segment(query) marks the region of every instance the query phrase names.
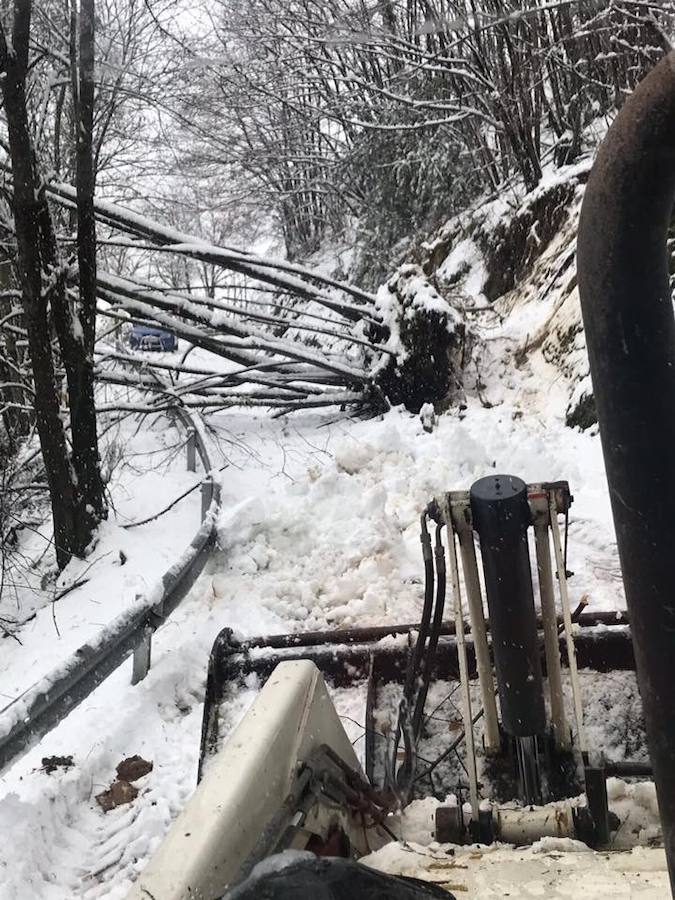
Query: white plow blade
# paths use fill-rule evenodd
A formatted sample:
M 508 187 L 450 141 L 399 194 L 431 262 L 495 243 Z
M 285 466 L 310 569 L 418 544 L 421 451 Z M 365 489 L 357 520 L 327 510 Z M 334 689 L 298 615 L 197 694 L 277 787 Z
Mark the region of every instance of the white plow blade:
M 207 764 L 204 776 L 186 807 L 171 828 L 159 849 L 132 889 L 127 900 L 212 900 L 222 894 L 237 875 L 265 827 L 280 809 L 290 790 L 298 765 L 323 744 L 327 745 L 351 768 L 360 773 L 361 768 L 328 694 L 321 673 L 310 660 L 279 663 L 252 706 L 219 753 Z M 350 838 L 358 845 L 358 828 L 349 828 Z

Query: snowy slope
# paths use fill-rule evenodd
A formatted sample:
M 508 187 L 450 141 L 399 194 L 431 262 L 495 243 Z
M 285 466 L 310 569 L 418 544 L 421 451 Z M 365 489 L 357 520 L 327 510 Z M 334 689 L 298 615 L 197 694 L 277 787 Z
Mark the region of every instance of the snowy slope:
M 459 307 L 480 335 L 478 352 L 473 351 L 468 370 L 479 384 L 485 383 L 484 398 L 491 403 L 511 399 L 525 415 L 573 419 L 580 400 L 592 393 L 576 278 L 576 234 L 583 193 L 592 160 L 589 156 L 573 166 L 547 169 L 539 186 L 527 195 L 516 190 L 502 195 L 450 220 L 420 248 L 421 260 L 426 271 L 449 301 Z

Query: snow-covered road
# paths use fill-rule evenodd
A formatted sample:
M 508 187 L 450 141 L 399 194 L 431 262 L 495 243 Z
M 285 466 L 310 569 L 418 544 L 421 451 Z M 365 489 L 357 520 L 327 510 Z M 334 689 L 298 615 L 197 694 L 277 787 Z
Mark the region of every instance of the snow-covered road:
M 464 488 L 489 471 L 508 471 L 529 480 L 568 478 L 576 498 L 571 517 L 569 565 L 576 573 L 570 584 L 573 603 L 586 593 L 593 609 L 622 608 L 623 602 L 598 438 L 570 430 L 558 422 L 525 421 L 519 411 L 505 403 L 488 409 L 471 400 L 467 409 L 442 415 L 433 433 L 425 433 L 418 418 L 398 409 L 368 422 L 331 421 L 312 414 L 284 423 L 243 415 L 228 415 L 221 437 L 232 464 L 223 472 L 223 511 L 219 525 L 221 548 L 192 592 L 154 639 L 151 675 L 137 687 L 130 687 L 128 666 L 117 671 L 88 700 L 1 779 L 0 827 L 14 837 L 0 848 L 0 898 L 6 900 L 30 897 L 59 900 L 74 896 L 121 898 L 194 788 L 206 663 L 213 638 L 226 624 L 245 636 L 267 632 L 417 620 L 422 596 L 418 527 L 419 511 L 436 492 Z M 135 752 L 154 762 L 154 770 L 139 783 L 142 792 L 134 803 L 103 814 L 93 797 L 111 783 L 117 762 Z M 39 768 L 42 756 L 73 754 L 74 767 L 47 774 Z M 41 646 L 47 661 L 61 652 L 58 640 Z M 251 699 L 252 692 L 244 692 L 232 714 L 233 723 Z

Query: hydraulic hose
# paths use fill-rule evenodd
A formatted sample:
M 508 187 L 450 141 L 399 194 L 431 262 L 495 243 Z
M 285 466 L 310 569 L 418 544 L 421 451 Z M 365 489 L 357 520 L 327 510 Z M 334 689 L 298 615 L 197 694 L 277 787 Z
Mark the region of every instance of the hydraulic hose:
M 442 540 L 442 532 L 443 524 L 438 524 L 436 530 L 435 539 L 435 558 L 437 578 L 436 589 L 436 598 L 428 646 L 424 661 L 424 670 L 422 676 L 422 682 L 417 697 L 413 717 L 413 733 L 416 740 L 419 736 L 425 704 L 435 662 L 435 657 L 443 619 L 446 593 L 446 570 L 445 551 Z
M 425 577 L 425 584 L 424 601 L 421 622 L 412 658 L 413 662 L 412 668 L 413 678 L 411 689 L 414 683 L 414 678 L 418 675 L 424 652 L 425 643 L 428 636 L 432 612 L 435 579 L 431 539 L 427 526 L 428 511 L 425 511 L 420 520 L 421 526 L 420 539 L 422 547 Z
M 419 674 L 431 620 L 434 595 L 435 578 L 432 546 L 427 524 L 431 507 L 427 507 L 420 517 L 420 539 L 422 546 L 425 580 L 423 608 L 417 639 L 409 657 L 402 698 L 400 703 L 391 760 L 391 772 L 395 777 L 399 742 L 402 733 L 409 734 L 409 714 L 412 706 L 415 684 Z M 406 760 L 401 773 L 403 780 L 407 780 L 411 767 L 410 754 L 406 752 Z M 395 779 L 399 784 L 401 779 Z

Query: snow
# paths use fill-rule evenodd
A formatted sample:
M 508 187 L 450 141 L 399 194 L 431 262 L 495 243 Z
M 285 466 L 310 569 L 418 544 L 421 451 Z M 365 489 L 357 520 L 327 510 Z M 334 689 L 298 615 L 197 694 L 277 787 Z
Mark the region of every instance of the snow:
M 488 848 L 480 846 L 464 847 L 436 844 L 426 847 L 407 842 L 390 844 L 360 861 L 378 870 L 441 884 L 458 897 L 477 898 L 481 900 L 502 900 L 506 897 L 564 900 L 582 895 L 585 900 L 609 900 L 638 897 L 642 900 L 661 900 L 669 894 L 669 884 L 664 851 L 639 847 L 627 853 L 607 852 L 578 852 L 578 848 L 561 847 L 558 842 L 547 843 L 544 848 L 514 849 L 498 845 Z
M 569 838 L 560 838 L 549 836 L 538 839 L 531 846 L 532 853 L 549 853 L 553 852 L 578 853 L 591 852 L 589 847 L 581 841 Z
M 482 293 L 486 268 L 475 241 L 455 245 L 438 273 L 438 291 L 418 267 L 410 267 L 389 283 L 407 291 L 405 300 L 447 313 L 450 328 L 460 314 L 444 297 L 454 290 L 480 315 L 470 321 L 476 341 L 465 406 L 436 417 L 434 427 L 398 407 L 370 421 L 355 421 L 335 414 L 303 413 L 285 422 L 237 409 L 211 417 L 209 439 L 217 447 L 223 505 L 217 524 L 219 546 L 193 590 L 153 638 L 153 663 L 148 677 L 132 689 L 128 665 L 118 670 L 75 711 L 0 778 L 0 828 L 14 836 L 0 847 L 0 900 L 64 900 L 70 898 L 121 900 L 195 787 L 207 657 L 218 631 L 228 626 L 240 637 L 317 629 L 418 621 L 423 593 L 418 514 L 435 494 L 464 489 L 489 472 L 506 471 L 530 481 L 568 479 L 575 498 L 570 517 L 571 607 L 587 594 L 590 612 L 625 608 L 599 438 L 593 429 L 583 433 L 564 426 L 565 411 L 587 376 L 582 335 L 574 335 L 560 359 L 549 352 L 557 334 L 569 334 L 579 320 L 573 268 L 562 268 L 573 234 L 573 219 L 542 256 L 528 282 L 487 309 Z M 19 604 L 21 620 L 35 614 L 20 630 L 21 645 L 6 640 L 0 668 L 3 692 L 10 701 L 43 677 L 85 641 L 95 639 L 115 616 L 129 613 L 194 536 L 199 520 L 199 491 L 195 491 L 167 515 L 130 531 L 122 526 L 152 514 L 204 476 L 186 471 L 178 431 L 166 425 L 142 426 L 128 418 L 129 427 L 108 439 L 113 513 L 87 562 L 75 562 L 54 582 L 57 589 L 88 579 L 51 608 L 31 599 L 30 586 L 2 599 L 4 612 Z M 435 798 L 418 799 L 390 823 L 399 840 L 366 859 L 366 864 L 445 883 L 460 896 L 487 898 L 510 896 L 570 897 L 581 882 L 589 900 L 631 896 L 663 898 L 668 885 L 662 851 L 642 847 L 623 854 L 579 852 L 577 845 L 544 839 L 530 849 L 451 848 L 434 843 Z M 582 678 L 589 740 L 613 759 L 645 749 L 621 729 L 620 707 L 633 713 L 639 700 L 629 678 L 600 675 L 621 702 L 614 713 L 603 707 L 593 676 Z M 650 844 L 658 835 L 654 787 L 609 780 L 610 805 L 621 821 L 615 847 Z M 93 796 L 109 785 L 119 760 L 136 752 L 155 764 L 133 803 L 104 814 Z M 358 755 L 363 755 L 364 689 L 333 689 L 332 698 Z M 231 732 L 256 695 L 258 681 L 252 676 L 222 704 L 222 731 Z M 395 322 L 399 301 L 393 289 L 382 287 L 376 300 L 380 314 Z M 40 760 L 51 754 L 74 755 L 74 767 L 46 774 Z M 383 690 L 378 730 L 390 730 L 393 705 Z M 484 214 L 494 223 L 509 210 L 502 196 Z M 438 683 L 429 693 L 430 708 L 448 687 Z M 446 743 L 451 721 L 438 730 L 433 740 Z M 44 537 L 22 536 L 31 553 Z M 400 352 L 394 329 L 388 349 Z
M 418 419 L 396 409 L 378 422 L 357 423 L 337 430 L 329 450 L 320 445 L 304 476 L 251 496 L 236 506 L 227 478 L 223 487 L 223 513 L 219 527 L 224 566 L 214 580 L 215 597 L 234 614 L 243 595 L 280 616 L 287 624 L 304 629 L 417 621 L 422 595 L 418 516 L 430 498 L 448 489 L 468 489 L 473 481 L 490 471 L 511 471 L 530 481 L 569 478 L 575 497 L 570 526 L 570 566 L 576 573 L 569 586 L 573 608 L 584 592 L 590 596 L 589 611 L 624 607 L 620 584 L 608 581 L 606 573 L 618 567 L 598 441 L 554 422 L 547 425 L 514 417 L 515 407 L 504 404 L 488 411 L 472 400 L 467 411 L 441 416 L 433 433 L 426 433 Z
M 482 294 L 483 286 L 487 278 L 487 270 L 483 256 L 480 250 L 473 239 L 469 237 L 455 243 L 452 249 L 437 271 L 438 276 L 449 283 L 456 281 L 459 277 L 463 277 L 463 287 L 467 296 L 479 302 L 483 298 L 483 303 L 487 302 Z
M 401 341 L 400 331 L 401 321 L 406 318 L 410 319 L 420 311 L 434 312 L 446 317 L 446 326 L 449 333 L 453 333 L 461 320 L 459 313 L 438 291 L 417 265 L 406 264 L 399 267 L 386 284 L 381 286 L 375 298 L 375 308 L 382 322 L 389 329 L 389 336 L 385 345 L 386 349 L 401 361 L 407 357 L 407 351 Z
M 60 575 L 50 568 L 27 569 L 25 580 L 17 578 L 15 586 L 3 592 L 0 612 L 25 623 L 20 633 L 21 644 L 6 640 L 0 664 L 3 697 L 12 700 L 53 668 L 54 661 L 64 659 L 82 644 L 92 639 L 119 614 L 136 608 L 139 597 L 151 590 L 191 540 L 199 526 L 200 516 L 199 492 L 195 491 L 164 516 L 139 528 L 123 527 L 160 511 L 171 499 L 202 479 L 202 474 L 187 472 L 185 464 L 184 433 L 165 420 L 145 425 L 129 419 L 122 426 L 106 434 L 103 453 L 112 469 L 109 486 L 114 503 L 110 518 L 99 527 L 95 545 L 86 560 L 74 559 Z M 44 551 L 51 539 L 45 529 L 21 533 L 21 551 L 28 560 Z M 50 604 L 48 600 L 81 581 L 86 583 Z M 37 592 L 40 575 L 51 590 Z
M 608 778 L 607 783 L 608 798 L 610 810 L 619 817 L 620 825 L 612 845 L 618 849 L 630 847 L 636 843 L 648 845 L 661 842 L 661 831 L 655 785 L 651 782 L 628 783 L 618 778 Z
M 380 419 L 358 422 L 306 414 L 286 423 L 236 412 L 213 421 L 228 466 L 222 475 L 222 512 L 218 524 L 220 545 L 207 572 L 153 640 L 153 665 L 147 680 L 131 689 L 127 667 L 123 667 L 1 779 L 0 817 L 11 817 L 16 829 L 30 833 L 24 869 L 13 866 L 11 846 L 0 849 L 8 874 L 0 890 L 1 898 L 25 897 L 28 876 L 31 896 L 48 900 L 69 896 L 121 898 L 194 788 L 206 663 L 213 639 L 224 625 L 243 637 L 296 630 L 418 620 L 422 596 L 418 514 L 432 496 L 444 490 L 465 488 L 488 471 L 509 470 L 529 480 L 569 478 L 576 497 L 571 524 L 570 564 L 577 574 L 570 584 L 572 606 L 584 592 L 591 596 L 590 609 L 623 608 L 620 587 L 606 576 L 618 566 L 598 439 L 564 427 L 559 419 L 524 421 L 513 402 L 486 409 L 471 397 L 466 410 L 441 415 L 432 434 L 425 431 L 418 417 L 396 408 Z M 63 600 L 57 614 L 62 637 L 56 640 L 48 608 L 37 617 L 24 648 L 15 646 L 3 658 L 3 691 L 19 692 L 91 635 L 153 581 L 149 570 L 163 569 L 194 532 L 199 517 L 197 492 L 174 515 L 126 532 L 112 521 L 103 528 L 99 546 L 106 556 L 88 604 L 79 590 Z M 175 467 L 175 492 L 165 472 L 129 472 L 117 491 L 118 515 L 136 519 L 158 507 L 196 476 L 181 470 Z M 135 803 L 104 815 L 92 797 L 109 784 L 118 760 L 136 752 L 156 765 Z M 401 833 L 405 840 L 430 840 L 435 800 L 414 804 L 401 819 Z M 362 750 L 363 701 L 346 692 L 335 700 L 357 750 Z M 40 771 L 40 758 L 56 753 L 75 755 L 74 769 L 49 775 Z M 256 694 L 254 683 L 230 703 L 226 731 L 234 726 Z M 124 567 L 113 565 L 118 548 L 129 556 Z M 176 437 L 172 430 L 156 433 L 169 445 Z M 50 854 L 38 854 L 46 842 Z

